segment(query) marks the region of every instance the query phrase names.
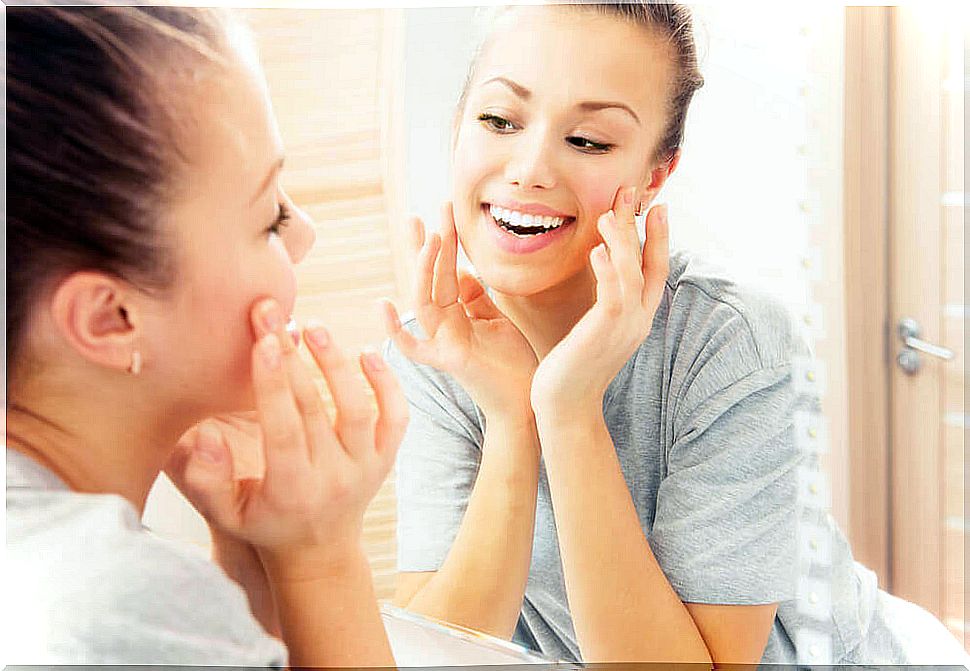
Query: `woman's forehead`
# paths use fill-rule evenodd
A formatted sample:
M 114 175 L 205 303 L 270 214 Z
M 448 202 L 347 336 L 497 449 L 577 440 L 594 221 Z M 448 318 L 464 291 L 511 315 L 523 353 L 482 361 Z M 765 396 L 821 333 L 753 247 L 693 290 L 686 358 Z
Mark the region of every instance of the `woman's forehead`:
M 622 19 L 579 8 L 542 6 L 511 8 L 498 16 L 477 63 L 473 88 L 494 87 L 494 83 L 485 84 L 497 77 L 510 79 L 540 97 L 544 95 L 580 100 L 618 99 L 647 113 L 666 95 L 673 65 L 666 43 L 644 27 Z

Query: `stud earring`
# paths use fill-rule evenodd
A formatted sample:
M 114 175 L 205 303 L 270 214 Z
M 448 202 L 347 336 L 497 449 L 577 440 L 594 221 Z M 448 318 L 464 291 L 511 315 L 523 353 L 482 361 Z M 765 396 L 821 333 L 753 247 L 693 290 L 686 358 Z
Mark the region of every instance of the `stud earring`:
M 132 375 L 137 375 L 140 373 L 142 366 L 142 358 L 140 352 L 136 350 L 132 352 L 131 362 L 127 370 L 128 373 Z

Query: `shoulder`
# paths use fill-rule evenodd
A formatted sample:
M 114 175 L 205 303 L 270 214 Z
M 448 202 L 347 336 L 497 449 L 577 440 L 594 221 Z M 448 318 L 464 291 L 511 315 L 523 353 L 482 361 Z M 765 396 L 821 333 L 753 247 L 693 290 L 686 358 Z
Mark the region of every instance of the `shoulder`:
M 268 664 L 283 663 L 283 646 L 266 634 L 252 616 L 244 593 L 198 549 L 190 548 L 157 537 L 143 529 L 134 508 L 119 496 L 78 494 L 74 492 L 27 490 L 8 497 L 7 559 L 8 607 L 16 610 L 21 653 L 33 659 L 42 658 L 80 663 Z
M 678 347 L 695 351 L 700 349 L 715 350 L 729 345 L 734 352 L 738 365 L 751 369 L 772 367 L 790 362 L 797 344 L 790 312 L 782 301 L 762 289 L 737 284 L 722 270 L 710 263 L 683 253 L 676 253 L 671 256 L 665 299 L 666 338 L 677 342 Z
M 789 311 L 782 301 L 763 290 L 738 284 L 716 266 L 683 253 L 672 254 L 665 296 L 654 324 L 661 331 L 655 336 L 654 347 L 662 347 L 668 394 L 681 412 L 726 392 L 733 398 L 771 387 L 782 391 L 783 383 L 790 376 L 793 360 L 805 352 L 803 343 L 796 331 Z

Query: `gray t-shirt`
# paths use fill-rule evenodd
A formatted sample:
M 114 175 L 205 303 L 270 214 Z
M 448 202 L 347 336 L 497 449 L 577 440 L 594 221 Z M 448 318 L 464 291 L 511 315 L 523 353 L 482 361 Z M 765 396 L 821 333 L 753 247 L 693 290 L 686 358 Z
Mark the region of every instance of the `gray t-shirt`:
M 284 667 L 288 658 L 283 643 L 267 634 L 252 614 L 244 591 L 202 553 L 158 537 L 143 527 L 134 507 L 120 496 L 84 494 L 72 491 L 55 475 L 32 459 L 6 447 L 6 563 L 4 571 L 5 662 L 15 664 L 147 664 L 256 666 Z
M 795 446 L 793 411 L 816 406 L 815 396 L 802 394 L 792 383 L 793 361 L 807 354 L 801 339 L 794 336 L 789 313 L 775 301 L 740 288 L 686 255 L 674 254 L 664 295 L 650 334 L 614 379 L 605 394 L 603 409 L 627 485 L 650 546 L 673 587 L 684 602 L 724 604 L 780 604 L 763 659 L 773 663 L 909 662 L 882 620 L 874 574 L 854 562 L 847 544 L 824 510 L 806 504 L 799 488 L 811 483 L 818 459 Z M 459 528 L 478 471 L 484 439 L 484 417 L 459 384 L 447 374 L 409 361 L 389 343 L 385 354 L 404 384 L 412 416 L 397 462 L 398 530 L 398 570 L 410 572 L 435 571 L 442 565 Z M 580 653 L 569 612 L 549 487 L 544 467 L 540 469 L 532 561 L 515 640 L 556 658 L 579 661 Z M 816 557 L 806 557 L 798 545 L 805 528 L 812 529 Z M 404 325 L 414 333 L 423 336 L 414 319 Z

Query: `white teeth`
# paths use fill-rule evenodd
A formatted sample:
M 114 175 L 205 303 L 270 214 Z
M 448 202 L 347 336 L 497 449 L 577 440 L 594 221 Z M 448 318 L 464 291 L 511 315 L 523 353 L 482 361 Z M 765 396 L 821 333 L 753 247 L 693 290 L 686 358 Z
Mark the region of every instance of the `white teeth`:
M 492 217 L 499 221 L 515 226 L 537 227 L 541 227 L 547 230 L 557 228 L 567 221 L 564 217 L 558 217 L 526 214 L 494 205 L 490 205 L 489 210 Z

